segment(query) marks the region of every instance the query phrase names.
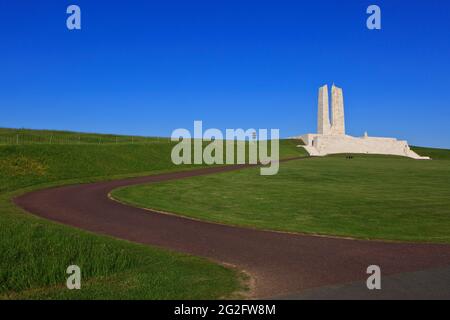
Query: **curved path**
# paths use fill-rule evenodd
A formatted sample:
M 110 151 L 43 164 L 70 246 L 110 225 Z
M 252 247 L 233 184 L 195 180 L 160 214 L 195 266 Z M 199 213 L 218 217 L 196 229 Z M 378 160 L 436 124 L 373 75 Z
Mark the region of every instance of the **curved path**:
M 213 260 L 234 265 L 250 273 L 254 280 L 253 296 L 258 298 L 284 296 L 292 298 L 299 297 L 309 289 L 363 281 L 367 278 L 366 269 L 369 265 L 380 265 L 383 277 L 389 275 L 450 266 L 450 245 L 392 243 L 376 241 L 353 240 L 264 231 L 203 222 L 128 206 L 112 200 L 108 198 L 109 192 L 116 188 L 136 184 L 156 182 L 241 169 L 245 166 L 232 166 L 208 168 L 112 181 L 59 187 L 32 192 L 19 197 L 14 200 L 19 206 L 36 215 L 71 226 L 136 242 L 163 247 L 190 254 L 206 257 Z M 438 292 L 438 297 L 450 298 L 450 291 L 444 289 Z M 395 287 L 389 292 L 392 297 L 402 298 L 400 289 L 397 294 Z M 338 298 L 341 293 L 337 290 L 335 296 L 328 294 L 327 298 Z M 432 271 L 421 281 L 434 275 Z

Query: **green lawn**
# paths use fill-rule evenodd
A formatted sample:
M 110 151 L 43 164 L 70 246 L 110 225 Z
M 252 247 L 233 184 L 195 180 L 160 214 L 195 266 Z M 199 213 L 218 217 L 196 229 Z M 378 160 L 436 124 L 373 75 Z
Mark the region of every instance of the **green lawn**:
M 169 157 L 174 144 L 165 139 L 156 140 L 151 143 L 78 143 L 73 139 L 67 139 L 65 144 L 54 143 L 50 144 L 39 140 L 34 143 L 32 139 L 26 144 L 0 146 L 0 299 L 17 298 L 48 299 L 52 298 L 113 299 L 212 299 L 236 296 L 237 292 L 245 291 L 245 277 L 238 271 L 230 269 L 203 259 L 96 235 L 51 222 L 28 214 L 13 205 L 11 197 L 41 188 L 60 185 L 112 179 L 171 171 L 188 170 L 195 165 L 174 166 Z M 72 264 L 78 264 L 82 270 L 82 290 L 70 290 L 65 289 L 66 267 Z M 280 148 L 281 156 L 286 157 L 305 154 L 291 141 L 282 141 Z M 49 133 L 44 131 L 21 130 L 21 134 L 28 136 L 40 136 Z M 95 141 L 105 137 L 87 133 L 82 139 Z M 64 133 L 73 138 L 80 135 L 75 133 Z M 10 134 L 10 130 L 3 129 L 5 134 Z M 133 141 L 140 141 L 137 136 Z
M 209 176 L 205 176 L 115 190 L 113 196 L 133 205 L 158 209 L 196 218 L 229 224 L 276 230 L 356 237 L 361 238 L 450 243 L 450 150 L 415 148 L 420 154 L 433 156 L 433 161 L 421 161 L 398 157 L 358 155 L 349 160 L 343 155 L 297 160 L 282 164 L 278 176 L 261 176 L 256 168 Z

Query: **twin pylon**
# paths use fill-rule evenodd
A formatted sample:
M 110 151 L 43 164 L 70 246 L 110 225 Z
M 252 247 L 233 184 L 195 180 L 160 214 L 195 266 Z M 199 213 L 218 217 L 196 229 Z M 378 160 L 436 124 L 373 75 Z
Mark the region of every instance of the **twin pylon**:
M 319 88 L 318 107 L 318 134 L 329 135 L 345 135 L 345 127 L 344 110 L 343 93 L 342 89 L 337 87 L 333 83 L 332 88 L 332 121 L 330 124 L 329 106 L 329 102 L 328 87 L 329 86 L 325 85 Z

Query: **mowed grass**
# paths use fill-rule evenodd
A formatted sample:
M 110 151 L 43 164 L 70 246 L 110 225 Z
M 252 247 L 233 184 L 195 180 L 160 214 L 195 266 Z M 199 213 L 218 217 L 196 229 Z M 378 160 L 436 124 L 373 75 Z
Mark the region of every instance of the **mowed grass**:
M 13 197 L 33 190 L 60 185 L 114 179 L 127 176 L 134 176 L 192 169 L 200 166 L 190 165 L 175 166 L 171 163 L 170 154 L 174 144 L 163 140 L 148 144 L 115 143 L 109 144 L 33 144 L 0 146 L 0 299 L 211 299 L 235 297 L 246 290 L 245 277 L 241 272 L 198 258 L 89 233 L 42 219 L 24 212 L 11 202 Z M 73 264 L 80 266 L 82 271 L 82 290 L 68 290 L 65 286 L 67 267 Z M 282 141 L 280 148 L 282 156 L 287 157 L 303 154 L 292 141 Z M 27 132 L 30 136 L 41 133 Z M 95 139 L 95 135 L 89 134 L 89 138 Z
M 130 204 L 172 212 L 195 218 L 228 224 L 283 231 L 377 239 L 450 243 L 450 150 L 415 148 L 420 154 L 433 156 L 433 161 L 421 161 L 398 157 L 367 155 L 356 155 L 348 160 L 344 154 L 320 158 L 311 158 L 282 163 L 278 176 L 261 176 L 256 168 L 209 176 L 196 177 L 182 180 L 137 186 L 115 190 L 113 196 Z

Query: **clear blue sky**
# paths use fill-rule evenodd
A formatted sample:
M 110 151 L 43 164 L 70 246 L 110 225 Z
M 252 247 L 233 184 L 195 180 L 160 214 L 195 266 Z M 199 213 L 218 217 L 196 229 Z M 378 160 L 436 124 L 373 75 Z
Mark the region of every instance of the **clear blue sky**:
M 203 120 L 205 127 L 228 128 L 279 128 L 283 137 L 316 131 L 317 88 L 326 83 L 341 86 L 344 90 L 347 132 L 353 135 L 362 135 L 366 129 L 370 135 L 395 137 L 409 140 L 410 144 L 450 148 L 450 2 L 444 0 L 402 1 L 357 0 L 347 1 L 235 1 L 231 0 L 135 1 L 65 0 L 53 1 L 0 1 L 0 127 L 17 127 L 74 130 L 80 131 L 167 136 L 176 128 L 192 128 L 194 120 Z M 80 5 L 82 12 L 82 31 L 69 31 L 66 27 L 66 7 L 71 4 Z M 382 8 L 382 31 L 371 31 L 366 28 L 366 7 L 375 3 Z

